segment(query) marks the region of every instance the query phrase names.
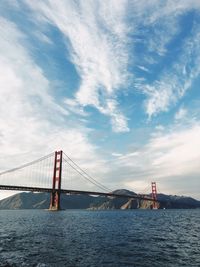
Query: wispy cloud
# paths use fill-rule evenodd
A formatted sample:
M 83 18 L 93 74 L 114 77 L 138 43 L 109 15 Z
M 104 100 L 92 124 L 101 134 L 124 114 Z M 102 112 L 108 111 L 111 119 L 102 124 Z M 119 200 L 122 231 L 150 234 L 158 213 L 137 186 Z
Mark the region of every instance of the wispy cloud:
M 123 182 L 134 189 L 136 183 L 138 190 L 141 190 L 153 180 L 157 180 L 159 188 L 165 192 L 177 193 L 179 192 L 186 195 L 193 194 L 198 197 L 198 193 L 196 187 L 198 188 L 199 184 L 198 178 L 200 174 L 200 150 L 199 152 L 200 141 L 199 137 L 200 133 L 200 122 L 198 121 L 184 128 L 180 127 L 178 129 L 176 124 L 169 130 L 158 135 L 153 132 L 151 138 L 147 143 L 147 144 L 135 151 L 120 155 L 114 159 L 112 168 L 115 170 L 113 174 L 116 184 L 121 182 L 123 176 Z M 186 189 L 184 184 L 188 182 L 189 177 L 193 177 L 193 181 Z M 173 179 L 175 179 L 179 184 L 174 189 Z
M 130 11 L 134 9 L 133 26 L 132 24 L 136 46 L 140 52 L 143 46 L 142 52 L 138 58 L 135 54 L 135 60 L 139 65 L 141 64 L 143 70 L 147 69 L 151 71 L 151 78 L 146 80 L 141 78 L 146 78 L 144 73 L 140 73 L 133 85 L 135 88 L 146 95 L 146 100 L 144 104 L 146 114 L 150 117 L 155 116 L 159 113 L 169 111 L 171 107 L 175 105 L 185 94 L 199 74 L 199 24 L 195 20 L 195 9 L 198 13 L 200 9 L 199 1 L 191 1 L 189 4 L 188 1 L 170 1 L 162 2 L 156 1 L 137 1 L 131 2 L 132 7 Z M 184 28 L 182 24 L 182 20 L 185 15 L 193 12 L 193 24 L 188 32 L 184 37 Z M 171 51 L 178 45 L 176 52 Z M 181 44 L 176 42 L 181 39 Z M 170 56 L 173 54 L 173 58 Z M 141 82 L 137 79 L 141 79 Z
M 114 1 L 83 1 L 77 2 L 49 1 L 45 3 L 38 3 L 27 1 L 28 5 L 34 10 L 41 15 L 43 22 L 48 22 L 58 28 L 65 38 L 67 49 L 70 50 L 70 59 L 74 64 L 81 78 L 81 83 L 75 95 L 76 101 L 83 106 L 92 105 L 101 112 L 111 117 L 114 132 L 115 131 L 127 131 L 128 129 L 126 118 L 121 113 L 117 105 L 113 105 L 110 109 L 110 99 L 116 102 L 115 95 L 117 90 L 125 85 L 128 80 L 127 73 L 128 56 L 126 48 L 126 38 L 127 28 L 125 23 L 126 11 L 126 1 L 121 1 L 117 3 Z
M 138 65 L 138 68 L 146 72 L 149 72 L 149 68 L 148 70 L 146 67 Z
M 1 150 L 4 151 L 4 155 L 0 157 L 0 167 L 1 171 L 20 165 L 24 162 L 30 161 L 36 158 L 55 150 L 62 149 L 80 163 L 84 167 L 92 172 L 98 168 L 100 175 L 106 168 L 103 161 L 96 151 L 96 146 L 91 143 L 88 139 L 88 133 L 89 129 L 85 128 L 80 122 L 79 125 L 69 119 L 68 113 L 63 107 L 58 105 L 51 94 L 51 86 L 49 81 L 44 75 L 40 67 L 34 61 L 26 45 L 26 38 L 14 23 L 2 18 L 0 20 L 0 29 L 1 33 L 0 40 L 0 90 L 1 94 L 0 103 L 0 142 Z
M 193 82 L 198 76 L 200 73 L 199 63 L 200 37 L 198 28 L 195 24 L 195 28 L 192 37 L 188 38 L 183 44 L 182 48 L 183 52 L 177 61 L 173 66 L 170 71 L 164 71 L 159 80 L 157 80 L 151 85 L 147 84 L 143 84 L 141 87 L 143 91 L 148 97 L 145 104 L 146 112 L 149 116 L 155 115 L 160 112 L 168 111 L 170 107 L 177 103 L 177 101 L 183 97 L 188 89 L 190 89 Z
M 186 111 L 188 110 L 183 107 L 181 107 L 177 112 L 175 115 L 175 120 L 180 120 L 184 119 L 187 115 L 188 112 Z
M 43 3 L 37 3 L 26 1 L 30 8 L 36 13 L 35 19 L 58 28 L 65 38 L 66 46 L 70 53 L 70 59 L 74 64 L 81 79 L 81 83 L 74 96 L 76 102 L 84 107 L 90 105 L 98 109 L 101 113 L 111 117 L 111 123 L 114 132 L 129 132 L 128 121 L 126 117 L 120 110 L 120 106 L 117 99 L 117 92 L 125 87 L 129 84 L 131 75 L 128 70 L 128 65 L 131 60 L 137 62 L 137 54 L 133 54 L 134 47 L 130 45 L 130 40 L 129 36 L 130 30 L 134 33 L 133 43 L 145 46 L 143 65 L 138 64 L 138 67 L 145 72 L 149 72 L 149 58 L 155 62 L 159 61 L 155 54 L 162 57 L 166 55 L 168 51 L 168 45 L 180 32 L 179 18 L 185 12 L 194 8 L 200 8 L 198 1 L 192 1 L 190 6 L 187 1 L 183 1 L 160 3 L 160 1 L 139 1 L 130 2 L 125 0 L 116 3 L 115 0 L 108 1 L 80 1 L 76 2 L 50 1 Z M 150 83 L 142 83 L 138 86 L 138 79 L 135 80 L 134 88 L 139 88 L 141 93 L 144 93 L 147 97 L 145 104 L 146 113 L 150 117 L 164 111 L 166 111 L 182 97 L 197 75 L 197 68 L 190 71 L 190 73 L 182 73 L 182 65 L 186 66 L 189 62 L 189 56 L 191 52 L 199 49 L 198 45 L 199 41 L 198 30 L 193 30 L 193 35 L 187 40 L 182 48 L 182 53 L 168 72 L 165 65 L 160 71 L 157 79 Z M 110 102 L 116 102 L 110 110 Z M 192 42 L 192 48 L 190 46 L 192 38 L 197 41 Z M 197 65 L 198 60 L 197 58 L 194 65 Z M 148 62 L 145 62 L 145 58 L 148 58 Z M 180 76 L 184 77 L 179 81 Z M 134 66 L 134 62 L 130 63 Z
M 200 8 L 199 1 L 168 1 L 162 2 L 158 0 L 140 1 L 117 0 L 87 1 L 25 1 L 5 1 L 9 8 L 0 9 L 4 17 L 0 19 L 0 93 L 0 147 L 8 155 L 0 158 L 0 169 L 8 168 L 30 160 L 61 147 L 83 167 L 93 174 L 98 173 L 99 177 L 106 180 L 106 184 L 112 188 L 130 185 L 140 190 L 153 178 L 163 182 L 167 188 L 167 181 L 173 178 L 184 183 L 188 177 L 194 177 L 193 190 L 199 176 L 199 138 L 199 102 L 195 111 L 191 111 L 185 103 L 180 103 L 200 74 L 200 37 L 198 20 L 190 19 L 191 26 L 186 33 L 179 21 L 186 15 L 191 14 Z M 89 139 L 93 132 L 98 135 L 96 111 L 109 118 L 113 132 L 118 133 L 126 132 L 126 144 L 122 144 L 123 135 L 107 134 L 101 148 Z M 157 126 L 150 120 L 145 130 L 149 137 L 140 142 L 140 136 L 135 134 L 140 123 L 144 124 L 147 119 L 163 112 L 171 111 L 172 106 L 177 113 L 172 115 L 172 121 L 167 125 L 158 116 Z M 77 80 L 71 92 L 65 79 L 60 82 L 62 88 L 59 92 L 53 77 L 48 76 L 56 64 L 60 64 L 63 76 L 72 69 L 79 78 L 69 77 Z M 51 60 L 52 66 L 38 58 L 43 53 Z M 24 13 L 24 26 L 17 15 L 15 11 Z M 111 159 L 103 160 L 104 155 L 111 155 Z M 142 106 L 145 110 L 145 117 L 141 110 Z M 129 110 L 130 118 L 124 113 Z M 132 148 L 137 142 L 137 150 Z M 191 122 L 187 124 L 188 114 Z M 32 28 L 26 27 L 26 21 Z M 171 180 L 169 187 L 173 191 Z M 170 47 L 177 47 L 176 52 Z M 85 125 L 91 125 L 90 129 Z M 140 129 L 142 136 L 144 131 Z M 99 126 L 101 132 L 103 127 Z

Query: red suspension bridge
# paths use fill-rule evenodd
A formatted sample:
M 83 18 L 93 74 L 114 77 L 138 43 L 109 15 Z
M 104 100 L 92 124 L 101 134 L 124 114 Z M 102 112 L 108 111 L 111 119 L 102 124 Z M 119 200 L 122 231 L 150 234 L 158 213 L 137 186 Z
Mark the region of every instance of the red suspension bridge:
M 135 199 L 150 201 L 152 202 L 152 207 L 156 209 L 158 203 L 156 197 L 156 185 L 154 181 L 152 184 L 152 198 L 139 194 L 135 195 L 125 194 L 118 194 L 114 193 L 108 188 L 89 175 L 69 157 L 62 151 L 56 151 L 56 152 L 26 164 L 20 166 L 0 173 L 0 190 L 16 190 L 20 191 L 43 192 L 47 192 L 51 194 L 49 210 L 61 210 L 60 195 L 63 194 L 81 194 L 101 196 L 118 197 L 120 198 Z M 81 181 L 90 186 L 91 190 L 81 190 L 77 189 L 77 185 L 79 181 Z M 72 184 L 71 188 L 69 188 L 69 183 L 70 179 Z M 98 188 L 98 191 L 94 190 L 94 188 Z

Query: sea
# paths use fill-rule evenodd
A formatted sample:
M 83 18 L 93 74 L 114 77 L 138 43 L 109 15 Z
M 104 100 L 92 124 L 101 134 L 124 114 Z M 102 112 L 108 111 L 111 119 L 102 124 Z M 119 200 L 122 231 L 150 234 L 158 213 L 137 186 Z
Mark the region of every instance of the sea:
M 52 212 L 45 210 L 0 210 L 0 266 L 34 266 L 38 267 L 53 266 L 60 267 L 64 266 L 75 267 L 83 266 L 94 267 L 102 266 L 122 267 L 133 266 L 137 267 L 141 266 L 152 267 L 200 266 L 200 209 L 188 210 L 169 210 L 121 210 L 99 211 L 75 210 L 65 210 L 57 212 Z

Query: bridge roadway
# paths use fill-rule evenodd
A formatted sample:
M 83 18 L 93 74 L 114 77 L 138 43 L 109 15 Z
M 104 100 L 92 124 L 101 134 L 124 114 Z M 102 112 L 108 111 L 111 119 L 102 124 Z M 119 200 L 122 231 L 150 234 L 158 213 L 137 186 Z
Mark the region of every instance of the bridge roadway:
M 143 200 L 150 201 L 154 201 L 158 202 L 158 201 L 151 198 L 145 197 L 141 195 L 136 195 L 118 194 L 110 192 L 106 193 L 102 192 L 88 191 L 75 190 L 67 189 L 61 189 L 60 192 L 64 194 L 87 195 L 105 196 L 112 197 L 127 198 Z M 22 191 L 41 192 L 46 192 L 51 193 L 53 189 L 49 188 L 42 188 L 34 187 L 16 186 L 4 185 L 0 185 L 0 190 L 5 190 Z

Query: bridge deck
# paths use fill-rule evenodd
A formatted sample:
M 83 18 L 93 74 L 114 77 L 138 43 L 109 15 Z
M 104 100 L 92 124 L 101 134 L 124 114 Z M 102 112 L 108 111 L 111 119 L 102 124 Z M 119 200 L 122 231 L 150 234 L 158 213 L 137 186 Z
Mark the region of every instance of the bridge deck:
M 105 193 L 105 192 L 87 191 L 75 190 L 65 189 L 61 189 L 60 192 L 61 193 L 65 194 L 88 195 L 105 196 L 112 197 L 127 198 L 144 200 L 151 201 L 155 201 L 154 199 L 140 195 L 136 195 L 118 194 L 110 192 Z M 0 190 L 6 190 L 21 191 L 40 192 L 46 192 L 51 193 L 53 189 L 49 188 L 44 188 L 32 187 L 18 186 L 0 185 Z

